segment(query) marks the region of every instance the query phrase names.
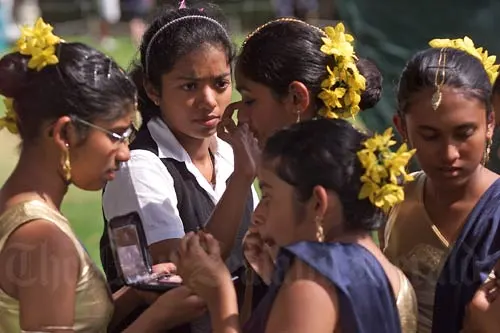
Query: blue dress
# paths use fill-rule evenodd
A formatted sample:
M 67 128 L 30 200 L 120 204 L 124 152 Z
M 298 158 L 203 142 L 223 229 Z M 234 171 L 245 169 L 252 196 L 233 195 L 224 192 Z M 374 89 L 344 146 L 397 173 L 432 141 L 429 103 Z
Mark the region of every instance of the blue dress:
M 493 183 L 480 199 L 468 217 L 443 267 L 436 287 L 433 316 L 432 333 L 439 333 L 444 332 L 455 333 L 461 332 L 466 307 L 470 302 L 478 289 L 485 281 L 497 262 L 500 258 L 500 179 Z
M 295 258 L 300 259 L 330 281 L 336 287 L 339 305 L 339 324 L 343 333 L 401 333 L 401 326 L 394 293 L 386 274 L 376 258 L 367 250 L 358 244 L 346 243 L 329 243 L 307 242 L 303 241 L 281 249 L 276 262 L 276 268 L 272 282 L 268 292 L 243 328 L 243 333 L 264 333 L 273 303 L 284 280 L 287 271 Z

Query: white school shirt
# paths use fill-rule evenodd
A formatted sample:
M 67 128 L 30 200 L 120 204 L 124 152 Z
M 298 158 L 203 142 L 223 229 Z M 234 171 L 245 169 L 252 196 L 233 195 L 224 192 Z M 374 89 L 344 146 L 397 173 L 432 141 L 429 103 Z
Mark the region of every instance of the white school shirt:
M 135 211 L 141 216 L 148 245 L 169 239 L 181 238 L 185 235 L 184 227 L 177 208 L 178 203 L 173 179 L 160 158 L 171 158 L 185 163 L 187 170 L 193 175 L 200 186 L 204 189 L 215 205 L 220 199 L 226 188 L 226 182 L 234 170 L 234 158 L 232 149 L 229 144 L 215 136 L 210 146 L 214 159 L 216 183 L 214 187 L 198 170 L 185 150 L 180 144 L 166 124 L 159 118 L 154 118 L 149 121 L 147 125 L 152 138 L 158 146 L 158 156 L 152 152 L 140 149 L 131 150 L 130 160 L 121 164 L 114 180 L 107 184 L 103 196 L 103 209 L 106 220 Z M 255 208 L 259 201 L 256 191 L 252 185 L 252 195 Z

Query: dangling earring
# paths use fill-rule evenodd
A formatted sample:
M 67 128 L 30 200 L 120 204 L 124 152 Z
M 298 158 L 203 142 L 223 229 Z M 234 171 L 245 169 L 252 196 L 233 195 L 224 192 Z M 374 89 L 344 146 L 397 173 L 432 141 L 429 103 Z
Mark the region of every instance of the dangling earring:
M 298 110 L 296 111 L 297 115 L 296 123 L 299 123 L 301 119 L 300 114 L 302 113 L 300 112 L 302 111 Z
M 66 146 L 68 149 L 64 150 L 63 149 L 61 161 L 62 165 L 63 177 L 65 181 L 69 183 L 71 179 L 71 168 L 69 152 L 69 145 L 67 143 Z
M 493 139 L 489 138 L 488 137 L 484 152 L 483 158 L 481 163 L 483 166 L 486 165 L 489 160 L 491 150 L 492 140 Z
M 324 233 L 322 223 L 322 217 L 318 216 L 315 217 L 316 231 L 316 237 L 318 242 L 324 242 Z

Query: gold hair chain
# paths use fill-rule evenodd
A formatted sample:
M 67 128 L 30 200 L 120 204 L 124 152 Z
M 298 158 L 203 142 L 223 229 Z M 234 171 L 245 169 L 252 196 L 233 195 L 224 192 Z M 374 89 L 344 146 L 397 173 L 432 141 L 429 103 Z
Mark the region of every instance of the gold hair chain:
M 262 25 L 257 28 L 247 36 L 242 44 L 242 47 L 244 47 L 250 38 L 256 34 L 261 30 L 266 27 L 274 23 L 283 22 L 294 22 L 298 23 L 303 24 L 316 30 L 320 32 L 321 32 L 322 35 L 327 36 L 325 32 L 320 28 L 298 19 L 292 18 L 278 18 L 280 19 L 273 20 L 266 23 Z
M 436 72 L 434 84 L 436 88 L 436 90 L 432 97 L 431 101 L 433 109 L 436 111 L 439 107 L 441 103 L 442 99 L 442 91 L 441 91 L 445 81 L 446 67 L 446 48 L 441 48 L 439 56 L 438 65 Z

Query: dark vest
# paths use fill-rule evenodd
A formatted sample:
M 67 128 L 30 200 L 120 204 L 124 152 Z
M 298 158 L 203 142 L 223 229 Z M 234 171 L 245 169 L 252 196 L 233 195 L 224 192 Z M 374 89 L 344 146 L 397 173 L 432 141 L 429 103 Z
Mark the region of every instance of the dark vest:
M 184 162 L 180 162 L 171 158 L 161 158 L 161 160 L 172 177 L 174 182 L 174 186 L 178 202 L 177 207 L 186 233 L 192 231 L 196 231 L 199 226 L 204 226 L 212 213 L 215 207 L 213 202 L 205 191 L 198 183 L 195 177 L 188 171 Z M 238 276 L 239 278 L 235 283 L 236 290 L 238 295 L 238 303 L 241 305 L 243 301 L 245 277 L 245 270 L 243 262 L 242 241 L 250 223 L 254 207 L 252 193 L 250 192 L 247 202 L 243 218 L 230 256 L 226 262 L 233 276 Z M 104 217 L 105 224 L 103 234 L 100 241 L 100 255 L 104 271 L 108 281 L 108 283 L 113 293 L 123 286 L 115 268 L 114 259 L 110 248 L 108 235 L 106 225 L 106 218 Z M 149 151 L 153 153 L 157 156 L 159 155 L 157 143 L 152 138 L 147 126 L 144 126 L 138 133 L 136 137 L 130 146 L 130 150 L 140 149 Z M 172 333 L 176 332 L 191 333 L 189 325 L 185 325 L 168 332 Z M 126 325 L 132 322 L 145 309 L 141 309 L 128 319 Z

